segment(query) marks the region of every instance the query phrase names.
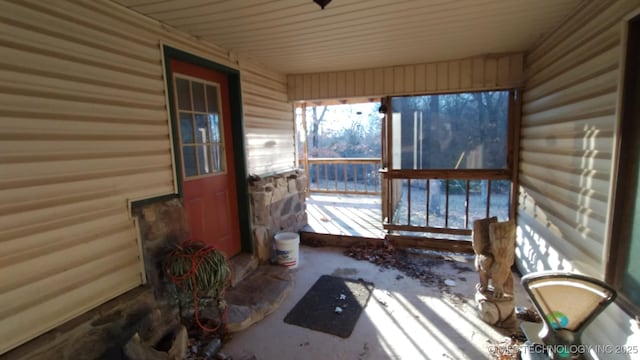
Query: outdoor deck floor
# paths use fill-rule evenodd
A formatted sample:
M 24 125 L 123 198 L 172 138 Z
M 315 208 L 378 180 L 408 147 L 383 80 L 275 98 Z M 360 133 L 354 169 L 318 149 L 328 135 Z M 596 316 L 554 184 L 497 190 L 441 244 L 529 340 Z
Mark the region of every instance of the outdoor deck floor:
M 320 234 L 342 235 L 382 239 L 386 236 L 382 226 L 382 220 L 381 199 L 379 195 L 348 195 L 326 194 L 313 194 L 306 200 L 308 219 L 308 227 L 304 230 Z

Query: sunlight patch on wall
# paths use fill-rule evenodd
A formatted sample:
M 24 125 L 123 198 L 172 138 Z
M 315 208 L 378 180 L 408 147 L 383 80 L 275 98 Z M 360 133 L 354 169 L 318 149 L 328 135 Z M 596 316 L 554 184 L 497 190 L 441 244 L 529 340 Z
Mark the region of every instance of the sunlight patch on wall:
M 519 212 L 516 239 L 517 244 L 516 253 L 520 270 L 525 273 L 547 270 L 552 270 L 578 272 L 583 272 L 593 275 L 598 273 L 599 265 L 579 248 L 566 241 L 555 241 L 565 238 L 559 227 L 554 224 L 543 210 L 535 204 L 535 200 L 521 188 L 520 190 L 521 196 L 520 203 L 523 204 Z

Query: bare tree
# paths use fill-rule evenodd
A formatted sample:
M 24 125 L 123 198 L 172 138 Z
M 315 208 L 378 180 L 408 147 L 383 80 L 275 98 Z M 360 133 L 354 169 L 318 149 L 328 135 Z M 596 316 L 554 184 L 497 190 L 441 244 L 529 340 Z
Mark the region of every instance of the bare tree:
M 311 108 L 312 112 L 312 121 L 310 125 L 311 139 L 312 149 L 318 149 L 318 140 L 320 124 L 324 119 L 325 114 L 327 110 L 327 106 L 324 106 L 319 117 L 317 111 L 317 106 L 314 106 Z

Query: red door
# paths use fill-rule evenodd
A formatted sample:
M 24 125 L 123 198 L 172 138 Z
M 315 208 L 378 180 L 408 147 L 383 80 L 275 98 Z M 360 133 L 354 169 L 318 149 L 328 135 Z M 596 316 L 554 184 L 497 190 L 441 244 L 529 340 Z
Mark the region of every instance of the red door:
M 171 60 L 171 67 L 175 92 L 176 124 L 178 131 L 175 151 L 180 154 L 182 178 L 182 190 L 191 232 L 191 239 L 201 241 L 222 251 L 229 257 L 239 253 L 241 248 L 235 173 L 228 86 L 228 78 L 226 74 L 176 60 Z

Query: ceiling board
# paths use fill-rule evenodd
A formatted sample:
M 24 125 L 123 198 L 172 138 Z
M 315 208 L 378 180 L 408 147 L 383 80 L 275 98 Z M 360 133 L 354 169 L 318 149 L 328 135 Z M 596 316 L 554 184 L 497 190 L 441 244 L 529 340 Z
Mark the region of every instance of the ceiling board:
M 288 74 L 346 70 L 429 62 L 475 56 L 490 53 L 526 51 L 532 47 L 539 39 L 559 25 L 583 0 L 334 0 L 323 10 L 311 0 L 113 0 L 133 10 L 253 60 L 279 72 Z

